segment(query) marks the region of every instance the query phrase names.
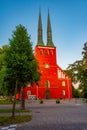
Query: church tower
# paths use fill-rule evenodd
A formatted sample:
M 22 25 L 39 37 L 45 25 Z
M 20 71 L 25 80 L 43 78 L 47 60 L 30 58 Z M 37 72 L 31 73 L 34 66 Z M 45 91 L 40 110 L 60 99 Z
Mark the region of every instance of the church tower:
M 54 47 L 54 45 L 52 39 L 52 31 L 51 27 L 50 18 L 49 9 L 48 11 L 48 15 L 47 28 L 47 46 Z
M 41 12 L 39 9 L 38 29 L 38 35 L 37 44 L 35 48 L 35 58 L 37 59 L 39 66 L 39 70 L 41 74 L 40 81 L 38 83 L 38 87 L 35 83 L 34 87 L 27 87 L 27 89 L 29 92 L 31 96 L 36 96 L 36 98 L 48 99 L 65 98 L 72 98 L 72 93 L 71 80 L 63 70 L 57 65 L 56 54 L 56 48 L 52 40 L 52 29 L 51 27 L 50 14 L 48 9 L 47 27 L 47 43 L 45 44 L 44 45 L 43 40 L 42 23 Z
M 42 46 L 44 46 L 43 39 L 43 35 L 42 37 L 43 34 L 42 25 L 41 12 L 39 9 L 39 13 L 38 26 L 38 40 L 37 45 Z

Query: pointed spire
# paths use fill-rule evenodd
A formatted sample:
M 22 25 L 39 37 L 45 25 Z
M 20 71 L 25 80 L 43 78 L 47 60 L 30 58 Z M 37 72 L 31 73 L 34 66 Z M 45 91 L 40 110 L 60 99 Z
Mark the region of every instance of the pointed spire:
M 42 25 L 41 12 L 39 8 L 39 13 L 38 26 L 38 41 L 37 45 L 44 46 L 42 35 Z
M 48 11 L 48 15 L 47 28 L 47 46 L 55 47 L 54 46 L 54 45 L 52 41 L 52 32 L 51 27 L 50 18 L 49 9 Z

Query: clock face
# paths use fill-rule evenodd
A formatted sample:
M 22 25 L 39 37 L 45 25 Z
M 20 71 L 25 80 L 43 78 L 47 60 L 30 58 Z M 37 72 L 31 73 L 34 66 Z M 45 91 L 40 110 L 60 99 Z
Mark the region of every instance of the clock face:
M 50 68 L 50 65 L 49 64 L 45 64 L 44 67 L 46 68 Z

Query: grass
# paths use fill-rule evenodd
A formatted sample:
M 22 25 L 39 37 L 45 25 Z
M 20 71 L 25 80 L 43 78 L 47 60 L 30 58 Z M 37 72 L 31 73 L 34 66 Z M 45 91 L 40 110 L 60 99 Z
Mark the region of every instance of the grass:
M 8 115 L 8 114 L 5 116 L 0 116 L 0 126 L 4 125 L 15 124 L 21 123 L 28 122 L 32 120 L 32 115 L 26 114 L 28 115 L 16 115 L 15 117 L 9 116 Z M 0 113 L 8 113 L 12 113 L 12 109 L 0 109 Z M 32 112 L 29 110 L 23 110 L 17 109 L 16 108 L 15 113 L 18 112 L 24 113 L 23 112 L 25 113 L 28 112 Z
M 12 111 L 12 109 L 0 109 L 0 113 L 11 113 Z M 15 112 L 30 112 L 30 110 L 27 110 L 15 109 Z
M 13 104 L 13 102 L 11 102 L 5 99 L 0 99 L 0 104 Z
M 23 123 L 28 122 L 32 120 L 32 116 L 30 115 L 23 115 L 21 116 L 14 116 L 16 117 L 8 116 L 0 116 L 0 126 L 4 125 L 15 124 Z
M 12 112 L 12 109 L 8 109 L 4 108 L 6 109 L 0 109 L 0 113 L 7 113 L 5 116 L 0 116 L 0 126 L 12 124 L 16 124 L 28 122 L 32 120 L 32 115 L 27 114 L 27 116 L 26 113 L 27 112 L 32 112 L 29 110 L 22 110 L 17 108 L 15 109 L 15 113 L 19 113 L 19 112 L 23 113 L 24 111 L 25 114 L 21 115 L 15 115 L 15 117 L 9 116 L 8 117 L 8 113 L 13 113 Z M 13 102 L 10 102 L 6 99 L 8 98 L 0 98 L 0 105 L 13 104 Z M 20 103 L 18 101 L 15 103 Z
M 9 101 L 7 97 L 2 97 L 4 98 L 0 98 L 0 104 L 2 105 L 6 104 L 4 105 L 9 104 L 13 104 L 13 99 L 12 97 L 12 101 Z M 16 104 L 19 104 L 21 102 L 18 100 L 17 99 Z
M 32 115 L 27 114 L 27 115 L 22 114 L 24 115 L 16 115 L 15 117 L 9 116 L 7 116 L 8 114 L 5 116 L 0 116 L 0 126 L 4 125 L 15 124 L 21 123 L 28 122 L 32 120 Z M 0 109 L 0 113 L 12 113 L 12 109 Z M 24 113 L 23 112 L 26 114 L 26 112 L 32 112 L 29 110 L 23 110 L 17 109 L 16 108 L 15 113 L 18 112 Z

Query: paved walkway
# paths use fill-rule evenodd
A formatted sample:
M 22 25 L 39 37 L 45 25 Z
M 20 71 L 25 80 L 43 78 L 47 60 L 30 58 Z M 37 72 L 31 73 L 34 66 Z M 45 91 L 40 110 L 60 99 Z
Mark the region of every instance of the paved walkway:
M 66 100 L 67 101 L 63 101 L 59 104 L 56 104 L 54 100 L 49 100 L 51 101 L 47 100 L 49 101 L 44 101 L 44 104 L 40 104 L 37 102 L 28 103 L 27 101 L 26 106 L 26 107 L 30 109 L 31 111 L 32 109 L 32 117 L 33 117 L 32 121 L 28 122 L 28 123 L 16 125 L 18 126 L 14 129 L 16 130 L 87 130 L 87 104 L 82 104 L 84 103 L 80 100 L 81 101 L 73 101 L 75 100 L 70 101 Z

